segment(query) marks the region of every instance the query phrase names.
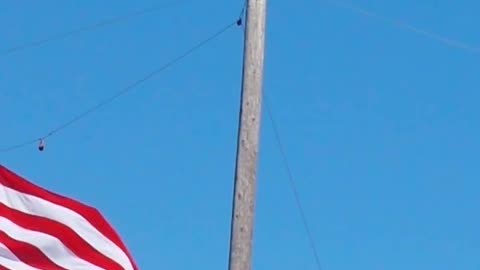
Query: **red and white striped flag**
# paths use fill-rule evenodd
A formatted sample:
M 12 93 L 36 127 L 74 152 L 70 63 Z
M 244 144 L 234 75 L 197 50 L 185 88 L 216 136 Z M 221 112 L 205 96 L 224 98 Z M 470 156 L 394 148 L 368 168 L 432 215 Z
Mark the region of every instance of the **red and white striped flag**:
M 127 249 L 118 235 L 98 211 L 91 207 L 69 198 L 51 192 L 33 184 L 0 165 L 0 270 L 77 270 L 81 269 L 88 270 L 134 270 L 138 269 Z

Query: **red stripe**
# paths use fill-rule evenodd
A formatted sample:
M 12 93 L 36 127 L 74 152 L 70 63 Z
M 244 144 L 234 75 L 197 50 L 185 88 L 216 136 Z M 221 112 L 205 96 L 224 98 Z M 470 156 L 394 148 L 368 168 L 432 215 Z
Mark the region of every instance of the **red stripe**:
M 0 270 L 11 270 L 5 267 L 0 264 Z
M 55 204 L 60 205 L 73 211 L 84 217 L 88 221 L 99 231 L 122 249 L 129 258 L 133 265 L 134 269 L 138 269 L 133 260 L 131 255 L 118 234 L 114 230 L 110 224 L 105 220 L 98 210 L 73 199 L 54 193 L 32 183 L 4 167 L 0 165 L 0 184 L 4 185 L 17 191 L 35 196 L 43 199 Z
M 32 245 L 25 242 L 15 240 L 9 236 L 4 232 L 0 230 L 0 242 L 4 244 L 19 260 L 26 264 L 36 268 L 47 270 L 68 270 L 61 267 L 56 264 L 43 254 L 43 252 L 38 248 Z
M 117 263 L 102 254 L 96 250 L 73 230 L 65 225 L 55 221 L 41 217 L 28 214 L 12 209 L 1 203 L 0 204 L 0 215 L 10 220 L 19 226 L 29 230 L 44 233 L 53 236 L 59 240 L 75 254 L 79 257 L 93 264 L 105 269 L 114 270 L 123 270 L 123 268 Z

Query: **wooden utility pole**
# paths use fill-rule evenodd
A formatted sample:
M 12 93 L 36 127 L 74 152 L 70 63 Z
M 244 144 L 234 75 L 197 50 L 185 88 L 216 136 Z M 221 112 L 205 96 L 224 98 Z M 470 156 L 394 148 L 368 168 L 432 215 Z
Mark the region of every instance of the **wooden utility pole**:
M 245 29 L 243 73 L 239 130 L 238 132 L 237 153 L 232 216 L 229 263 L 229 270 L 251 270 L 252 243 L 254 219 L 257 159 L 261 113 L 264 55 L 266 4 L 266 0 L 247 0 Z

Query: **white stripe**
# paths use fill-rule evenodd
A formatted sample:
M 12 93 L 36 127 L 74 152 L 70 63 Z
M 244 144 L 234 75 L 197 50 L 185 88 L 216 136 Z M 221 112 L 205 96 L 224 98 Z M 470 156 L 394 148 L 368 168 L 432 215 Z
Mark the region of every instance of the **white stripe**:
M 0 217 L 0 229 L 3 231 L 13 239 L 30 244 L 38 248 L 42 253 L 56 264 L 66 269 L 91 270 L 104 270 L 78 257 L 61 242 L 56 238 L 47 234 L 28 230 L 17 225 L 11 221 L 3 217 Z
M 79 214 L 70 209 L 64 207 L 50 202 L 41 198 L 27 194 L 19 192 L 6 186 L 0 185 L 0 202 L 11 208 L 28 214 L 45 217 L 63 224 L 69 227 L 93 247 L 107 257 L 118 263 L 126 270 L 133 270 L 133 267 L 128 257 L 123 250 L 100 232 L 83 217 Z
M 19 270 L 40 270 L 40 269 L 32 267 L 24 263 L 13 254 L 4 244 L 0 243 L 0 265 L 1 265 L 8 268 L 8 269 Z

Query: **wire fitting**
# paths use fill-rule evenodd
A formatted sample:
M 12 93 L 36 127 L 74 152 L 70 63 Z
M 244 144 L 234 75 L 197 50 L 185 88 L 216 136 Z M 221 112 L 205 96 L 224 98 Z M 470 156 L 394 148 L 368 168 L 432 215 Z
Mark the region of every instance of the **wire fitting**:
M 40 138 L 39 140 L 39 144 L 38 149 L 39 151 L 43 151 L 45 147 L 45 142 L 43 138 Z

